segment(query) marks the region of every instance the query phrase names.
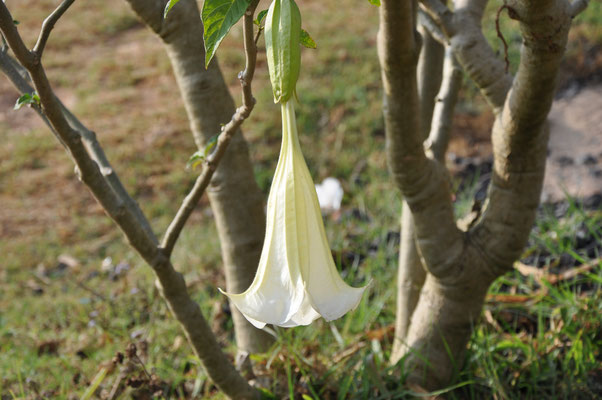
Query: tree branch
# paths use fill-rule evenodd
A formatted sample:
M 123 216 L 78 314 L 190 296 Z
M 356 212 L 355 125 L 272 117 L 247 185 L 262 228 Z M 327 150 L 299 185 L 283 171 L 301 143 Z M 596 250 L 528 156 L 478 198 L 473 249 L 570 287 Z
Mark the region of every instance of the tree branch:
M 437 24 L 446 37 L 450 37 L 454 35 L 456 31 L 456 26 L 454 23 L 454 13 L 443 3 L 439 0 L 420 0 L 422 10 L 431 17 L 433 21 Z
M 202 173 L 197 179 L 192 189 L 183 202 L 174 219 L 170 224 L 162 241 L 161 246 L 167 257 L 170 257 L 178 238 L 188 219 L 210 183 L 217 166 L 223 157 L 231 139 L 253 110 L 255 102 L 252 92 L 251 85 L 255 70 L 257 50 L 253 34 L 253 16 L 259 0 L 255 0 L 249 6 L 243 18 L 243 31 L 246 62 L 245 70 L 240 72 L 239 77 L 242 89 L 242 106 L 237 109 L 230 122 L 224 126 L 218 138 L 216 148 L 205 163 Z
M 31 93 L 35 90 L 28 82 L 24 76 L 29 76 L 25 70 L 4 51 L 0 51 L 0 69 L 16 88 L 19 94 Z M 54 129 L 42 111 L 40 107 L 36 105 L 32 105 L 32 107 L 38 114 L 54 135 L 65 148 L 66 146 L 60 136 Z
M 150 237 L 155 237 L 152 228 L 150 224 L 137 203 L 128 193 L 118 176 L 113 171 L 113 169 L 97 139 L 95 133 L 87 128 L 57 97 L 56 99 L 62 111 L 70 126 L 78 132 L 91 157 L 98 165 L 107 182 L 126 207 L 135 215 L 139 223 Z M 0 71 L 1 69 L 20 93 L 30 93 L 35 90 L 30 84 L 30 77 L 28 72 L 18 63 L 11 58 L 8 54 L 0 53 Z M 40 107 L 33 107 L 38 114 L 64 147 L 67 147 L 46 116 Z
M 436 98 L 441 85 L 444 60 L 445 45 L 443 45 L 431 35 L 429 30 L 423 25 L 419 23 L 418 30 L 422 38 L 422 42 L 419 59 L 417 65 L 417 76 L 419 103 L 420 111 L 419 109 L 420 118 L 419 122 L 422 139 L 426 140 L 430 132 Z M 420 15 L 425 13 L 418 12 L 418 20 L 421 21 Z
M 385 97 L 384 113 L 387 143 L 387 160 L 397 185 L 411 209 L 416 229 L 416 237 L 421 256 L 427 269 L 435 275 L 447 273 L 463 250 L 462 235 L 455 224 L 448 181 L 443 167 L 438 163 L 427 158 L 424 151 L 419 119 L 419 105 L 416 80 L 417 44 L 413 27 L 413 11 L 411 2 L 402 2 L 391 0 L 382 0 L 380 10 L 380 27 L 378 37 L 378 46 Z
M 76 0 L 64 0 L 44 21 L 37 41 L 33 49 L 33 51 L 39 59 L 41 59 L 45 46 L 52 30 L 57 22 L 74 2 Z
M 1 32 L 4 39 L 22 65 L 29 69 L 34 61 L 34 54 L 29 51 L 23 41 L 18 32 L 17 26 L 14 24 L 13 19 L 3 2 L 0 8 L 0 20 Z
M 449 43 L 449 39 L 437 23 L 428 13 L 421 9 L 420 9 L 418 13 L 419 25 L 423 27 L 427 30 L 429 34 L 441 44 L 445 45 Z
M 192 135 L 199 150 L 203 150 L 216 133 L 220 133 L 224 124 L 231 120 L 236 108 L 218 65 L 218 59 L 214 58 L 207 69 L 203 68 L 205 54 L 202 34 L 203 28 L 196 0 L 181 0 L 166 19 L 162 18 L 166 0 L 126 0 L 141 19 L 164 43 L 188 117 Z M 206 190 L 217 227 L 224 266 L 227 290 L 234 293 L 240 293 L 247 289 L 254 278 L 262 249 L 265 231 L 264 197 L 255 180 L 247 144 L 242 134 L 234 134 L 224 156 L 214 174 Z M 232 313 L 236 341 L 239 351 L 250 352 L 261 352 L 267 350 L 273 341 L 273 337 L 251 325 L 234 306 Z
M 89 186 L 97 200 L 101 203 L 107 212 L 119 225 L 123 229 L 131 244 L 142 254 L 156 254 L 155 238 L 147 233 L 138 222 L 136 217 L 126 207 L 122 199 L 117 196 L 104 178 L 98 165 L 90 156 L 82 143 L 81 136 L 70 126 L 63 113 L 60 104 L 53 91 L 47 78 L 41 62 L 31 63 L 31 53 L 26 48 L 13 23 L 12 17 L 4 3 L 0 3 L 0 29 L 5 36 L 9 45 L 20 63 L 26 66 L 41 101 L 42 110 L 55 130 L 67 146 L 70 153 L 76 164 L 80 179 Z
M 437 36 L 439 32 L 445 35 L 446 41 L 450 43 L 458 61 L 467 73 L 480 89 L 482 94 L 491 106 L 496 115 L 500 112 L 512 82 L 512 76 L 506 72 L 504 64 L 494 53 L 482 32 L 481 19 L 488 0 L 455 0 L 453 13 L 436 0 L 421 0 L 421 6 L 430 18 L 424 18 L 426 27 Z
M 494 273 L 499 275 L 512 267 L 512 263 L 520 256 L 534 222 L 536 209 L 539 203 L 546 162 L 548 135 L 547 116 L 552 105 L 560 61 L 563 55 L 572 18 L 568 3 L 564 0 L 520 0 L 508 2 L 514 17 L 519 20 L 523 37 L 519 68 L 504 108 L 494 124 L 492 138 L 494 157 L 494 168 L 486 207 L 480 220 L 470 232 L 470 238 L 482 251 Z
M 9 11 L 3 2 L 0 5 L 0 30 L 19 62 L 27 68 L 42 105 L 42 109 L 52 126 L 66 145 L 76 164 L 80 178 L 88 187 L 104 209 L 123 231 L 130 244 L 155 271 L 162 292 L 170 308 L 183 327 L 186 334 L 196 353 L 203 363 L 209 375 L 219 388 L 231 398 L 254 399 L 259 398 L 259 393 L 249 385 L 234 368 L 222 351 L 201 312 L 197 303 L 192 300 L 188 294 L 184 279 L 173 267 L 169 260 L 156 245 L 156 238 L 144 229 L 137 217 L 125 204 L 123 200 L 112 189 L 105 179 L 98 164 L 93 160 L 82 142 L 82 138 L 76 130 L 71 127 L 64 115 L 61 106 L 50 85 L 40 60 L 34 61 L 32 53 L 27 50 L 15 27 Z
M 240 73 L 239 77 L 243 91 L 243 106 L 249 108 L 249 114 L 256 103 L 252 93 L 251 85 L 254 75 L 256 66 L 257 50 L 256 40 L 254 37 L 254 14 L 259 1 L 260 0 L 253 0 L 247 9 L 243 18 L 243 37 L 246 61 L 245 70 Z
M 492 108 L 495 114 L 499 114 L 502 108 L 512 81 L 512 76 L 506 70 L 504 62 L 496 55 L 484 36 L 482 31 L 481 20 L 488 0 L 455 0 L 455 7 L 456 23 L 463 28 L 451 40 L 452 48 L 458 61 L 466 72 L 477 85 L 485 98 Z
M 415 228 L 412 213 L 405 199 L 402 204 L 401 231 L 397 285 L 397 302 L 394 341 L 390 359 L 390 364 L 396 364 L 403 355 L 407 349 L 406 337 L 410 322 L 423 285 L 426 278 L 426 270 L 420 258 L 415 240 Z M 419 9 L 418 16 L 418 30 L 423 38 L 417 68 L 420 124 L 421 138 L 426 139 L 430 129 L 435 101 L 441 82 L 444 54 L 444 47 L 430 33 L 423 24 L 424 20 L 421 15 L 430 18 Z
M 462 71 L 460 65 L 456 60 L 450 47 L 446 49 L 443 75 L 443 79 L 440 90 L 437 96 L 437 100 L 433 114 L 433 122 L 426 146 L 432 153 L 434 158 L 443 164 L 449 141 L 450 131 L 452 126 L 454 111 L 462 81 Z

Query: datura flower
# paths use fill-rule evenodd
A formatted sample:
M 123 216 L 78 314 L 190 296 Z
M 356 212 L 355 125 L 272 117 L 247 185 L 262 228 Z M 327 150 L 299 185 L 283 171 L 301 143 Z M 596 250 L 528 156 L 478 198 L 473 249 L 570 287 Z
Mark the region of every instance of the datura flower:
M 267 324 L 288 327 L 309 324 L 321 316 L 328 321 L 337 319 L 358 305 L 365 288 L 354 288 L 347 285 L 340 276 L 335 266 L 327 240 L 315 188 L 300 147 L 297 131 L 293 101 L 287 101 L 282 106 L 283 135 L 281 151 L 268 199 L 266 235 L 257 273 L 252 284 L 243 294 L 226 294 L 234 304 L 253 325 L 261 329 Z
M 253 325 L 260 329 L 269 324 L 285 327 L 308 325 L 321 316 L 330 321 L 339 318 L 358 305 L 365 288 L 354 288 L 347 285 L 339 275 L 333 260 L 327 240 L 315 187 L 301 151 L 298 137 L 293 100 L 300 67 L 300 46 L 301 18 L 299 10 L 294 0 L 273 0 L 266 17 L 265 33 L 266 41 L 266 53 L 275 102 L 281 104 L 283 131 L 281 150 L 268 199 L 266 234 L 257 272 L 252 285 L 242 294 L 224 293 Z

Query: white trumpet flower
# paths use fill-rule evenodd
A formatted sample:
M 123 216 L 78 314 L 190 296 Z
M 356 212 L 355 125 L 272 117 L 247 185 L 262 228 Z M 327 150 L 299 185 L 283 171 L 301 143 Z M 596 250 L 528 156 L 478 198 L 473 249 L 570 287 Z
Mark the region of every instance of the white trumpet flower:
M 300 147 L 297 130 L 293 100 L 282 103 L 283 136 L 281 150 L 268 200 L 266 235 L 257 273 L 252 284 L 243 294 L 224 293 L 253 325 L 260 329 L 269 324 L 285 327 L 308 325 L 321 316 L 328 321 L 337 319 L 358 305 L 366 287 L 352 288 L 344 282 L 336 269 L 327 240 L 315 188 Z

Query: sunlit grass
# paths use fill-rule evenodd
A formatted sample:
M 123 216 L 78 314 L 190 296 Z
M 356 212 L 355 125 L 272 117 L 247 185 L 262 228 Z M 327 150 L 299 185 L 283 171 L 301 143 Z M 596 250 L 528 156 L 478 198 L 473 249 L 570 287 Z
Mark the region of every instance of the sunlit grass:
M 29 120 L 25 132 L 11 130 L 9 123 L 1 124 L 0 194 L 7 213 L 0 232 L 0 396 L 61 398 L 80 397 L 98 376 L 100 388 L 109 391 L 119 375 L 117 369 L 98 375 L 131 342 L 149 346 L 141 357 L 147 369 L 164 381 L 172 397 L 219 398 L 156 289 L 152 272 L 126 244 L 122 235 L 98 207 L 87 190 L 76 179 L 69 157 L 41 124 Z M 385 163 L 380 81 L 374 41 L 378 12 L 366 2 L 346 0 L 338 2 L 301 1 L 305 27 L 318 42 L 318 50 L 303 50 L 304 67 L 299 84 L 299 123 L 302 147 L 316 182 L 333 175 L 341 180 L 346 192 L 340 217 L 326 217 L 327 233 L 344 280 L 355 286 L 372 282 L 357 310 L 330 324 L 320 320 L 310 327 L 276 331 L 277 342 L 267 354 L 254 356 L 259 380 L 278 399 L 291 393 L 322 399 L 411 398 L 413 391 L 404 387 L 403 360 L 397 368 L 388 367 L 394 317 L 400 198 L 391 181 Z M 124 1 L 94 1 L 77 3 L 58 24 L 45 55 L 45 65 L 61 96 L 96 133 L 125 184 L 135 195 L 159 234 L 166 226 L 197 173 L 184 167 L 194 145 L 168 62 L 159 41 L 136 22 Z M 490 301 L 484 310 L 491 315 L 476 327 L 466 358 L 466 367 L 446 394 L 452 398 L 589 398 L 590 392 L 601 393 L 601 339 L 600 330 L 602 272 L 599 266 L 576 278 L 550 286 L 513 272 L 497 280 L 490 294 L 519 293 L 532 298 L 516 305 Z M 192 294 L 230 355 L 235 353 L 228 305 L 216 288 L 223 285 L 219 244 L 210 211 L 205 200 L 186 228 L 174 252 L 174 265 L 186 276 Z M 601 255 L 576 251 L 579 231 L 600 238 L 602 215 L 572 203 L 561 218 L 544 208 L 525 254 L 541 265 L 554 265 L 564 256 L 585 264 Z M 254 86 L 258 106 L 244 128 L 255 164 L 255 175 L 264 193 L 268 192 L 280 143 L 280 119 L 274 109 L 262 53 Z M 9 3 L 29 44 L 34 40 L 40 23 L 56 2 L 34 0 Z M 241 69 L 240 32 L 236 27 L 219 52 L 221 66 L 237 102 L 239 94 L 237 72 Z M 600 4 L 592 2 L 588 11 L 576 19 L 577 31 L 589 40 L 599 40 Z M 511 45 L 511 66 L 516 66 L 519 43 L 511 21 L 504 15 L 501 28 Z M 459 216 L 470 210 L 475 189 L 471 186 L 457 194 L 456 209 Z M 469 89 L 461 105 L 462 111 L 481 111 Z M 59 255 L 70 254 L 80 262 L 77 266 L 59 266 Z M 485 32 L 497 50 L 501 47 L 488 19 Z M 116 265 L 129 266 L 116 275 Z

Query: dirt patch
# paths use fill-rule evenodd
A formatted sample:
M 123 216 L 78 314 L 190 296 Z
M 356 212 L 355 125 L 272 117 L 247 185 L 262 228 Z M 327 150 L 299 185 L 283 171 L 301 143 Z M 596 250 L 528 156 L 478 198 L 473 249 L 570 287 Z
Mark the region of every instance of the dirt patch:
M 595 83 L 576 91 L 566 93 L 555 101 L 549 114 L 550 128 L 550 137 L 544 185 L 541 199 L 543 203 L 554 203 L 563 201 L 568 196 L 579 199 L 588 199 L 596 195 L 602 194 L 602 84 Z M 462 181 L 459 190 L 474 183 L 475 176 L 479 176 L 477 194 L 484 199 L 492 166 L 491 145 L 489 134 L 493 117 L 489 112 L 478 115 L 459 114 L 455 119 L 448 155 L 448 165 L 452 173 Z
M 550 140 L 547 166 L 542 197 L 543 202 L 553 202 L 562 200 L 567 194 L 573 197 L 584 198 L 602 192 L 602 85 L 588 87 L 571 97 L 563 97 L 555 102 L 549 116 L 550 124 Z

